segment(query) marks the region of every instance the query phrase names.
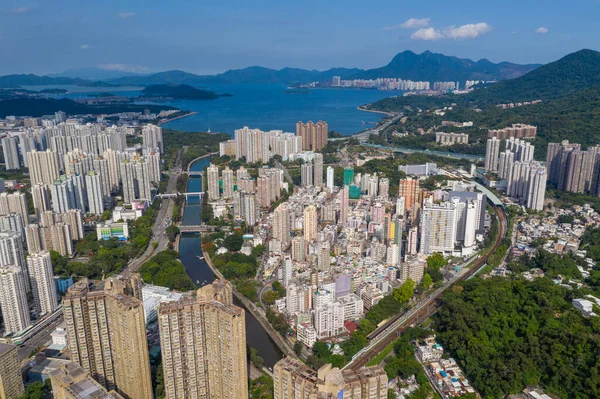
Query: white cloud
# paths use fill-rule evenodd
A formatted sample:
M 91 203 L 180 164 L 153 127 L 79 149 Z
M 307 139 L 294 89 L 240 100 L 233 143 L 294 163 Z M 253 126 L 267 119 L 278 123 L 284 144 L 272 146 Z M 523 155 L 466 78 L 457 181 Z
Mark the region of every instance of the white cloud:
M 431 28 L 422 28 L 414 32 L 410 37 L 415 40 L 420 40 L 433 41 L 443 39 L 444 35 L 438 30 L 434 28 L 430 27 Z
M 406 21 L 400 25 L 402 28 L 409 29 L 428 27 L 430 20 L 429 18 L 420 18 L 422 19 L 415 18 L 411 18 Z
M 119 12 L 117 15 L 119 18 L 124 19 L 130 18 L 136 15 L 136 13 L 134 12 Z
M 539 27 L 536 31 L 536 33 L 540 34 L 544 34 L 548 33 L 548 29 L 544 27 Z
M 91 47 L 87 44 L 84 44 L 80 46 L 80 49 L 87 49 Z
M 148 68 L 147 67 L 130 65 L 117 63 L 109 63 L 107 64 L 100 64 L 96 66 L 100 69 L 114 71 L 129 72 L 147 72 Z
M 384 27 L 383 30 L 386 31 L 394 30 L 402 28 L 407 29 L 413 29 L 425 27 L 429 25 L 429 23 L 430 19 L 428 18 L 416 19 L 418 18 L 411 18 L 406 21 L 401 24 L 400 24 L 389 26 Z
M 31 10 L 30 9 L 29 7 L 19 7 L 11 10 L 12 13 L 25 13 Z
M 447 37 L 455 40 L 472 39 L 484 34 L 490 31 L 491 27 L 485 22 L 480 23 L 463 25 L 459 27 L 452 26 L 447 28 L 444 33 L 445 37 Z
M 428 28 L 423 28 L 416 31 L 411 35 L 411 39 L 420 40 L 426 40 L 430 41 L 444 39 L 462 40 L 467 39 L 473 39 L 488 32 L 492 29 L 491 26 L 484 22 L 464 25 L 458 27 L 454 26 L 450 26 L 441 30 L 432 27 Z

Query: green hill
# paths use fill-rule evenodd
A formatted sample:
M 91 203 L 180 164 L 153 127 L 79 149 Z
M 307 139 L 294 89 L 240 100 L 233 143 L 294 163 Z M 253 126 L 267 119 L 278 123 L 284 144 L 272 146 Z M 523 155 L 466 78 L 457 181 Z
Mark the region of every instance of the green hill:
M 49 115 L 53 114 L 57 111 L 63 111 L 70 115 L 101 114 L 109 114 L 123 112 L 143 112 L 146 108 L 153 112 L 159 112 L 162 110 L 176 109 L 176 108 L 164 105 L 139 104 L 122 104 L 92 105 L 84 104 L 68 99 L 27 98 L 26 98 L 11 98 L 0 101 L 0 119 L 10 115 L 39 117 L 45 115 Z
M 496 80 L 511 79 L 522 75 L 540 66 L 536 64 L 522 65 L 505 62 L 495 64 L 486 59 L 475 61 L 426 51 L 420 54 L 409 51 L 405 51 L 396 55 L 389 64 L 383 67 L 364 71 L 349 77 L 353 79 L 372 79 L 393 77 L 421 81 L 459 81 L 461 85 L 467 80 Z
M 600 52 L 584 49 L 568 55 L 556 61 L 540 67 L 518 78 L 499 82 L 480 88 L 464 97 L 467 101 L 481 105 L 528 101 L 540 99 L 545 100 L 553 99 L 567 96 L 581 90 L 600 84 Z

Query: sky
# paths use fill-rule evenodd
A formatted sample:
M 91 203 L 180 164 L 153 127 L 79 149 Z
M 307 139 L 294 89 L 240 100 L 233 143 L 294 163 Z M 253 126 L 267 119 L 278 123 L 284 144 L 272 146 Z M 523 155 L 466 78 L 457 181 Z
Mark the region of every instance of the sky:
M 25 73 L 48 74 L 87 67 L 147 73 L 176 69 L 202 74 L 211 74 L 256 65 L 274 68 L 293 67 L 324 70 L 333 67 L 375 68 L 385 65 L 399 52 L 409 49 L 418 53 L 426 50 L 476 60 L 484 57 L 494 62 L 546 63 L 583 48 L 599 49 L 600 25 L 600 0 L 545 1 L 535 0 L 473 1 L 469 0 L 439 1 L 374 0 L 370 2 L 351 0 L 230 0 L 220 1 L 194 0 L 1 0 L 0 5 L 0 74 Z

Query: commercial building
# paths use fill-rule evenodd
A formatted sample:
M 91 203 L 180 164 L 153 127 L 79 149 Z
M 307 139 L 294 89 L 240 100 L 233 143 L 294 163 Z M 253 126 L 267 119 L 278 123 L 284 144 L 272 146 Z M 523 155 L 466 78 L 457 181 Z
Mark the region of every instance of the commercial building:
M 104 290 L 90 290 L 88 279 L 82 279 L 72 286 L 63 300 L 63 311 L 71 359 L 78 364 L 97 381 L 108 390 L 115 390 L 129 399 L 144 399 L 153 397 L 143 304 L 141 298 L 141 277 L 137 274 L 128 279 L 111 278 L 106 280 Z
M 24 392 L 24 387 L 23 380 L 21 376 L 20 363 L 18 359 L 18 347 L 15 345 L 0 343 L 0 398 L 5 399 L 18 399 Z
M 426 164 L 412 165 L 399 165 L 398 170 L 403 172 L 408 175 L 421 176 L 426 176 L 433 175 L 437 174 L 437 163 L 424 163 Z
M 161 303 L 159 311 L 159 321 L 162 361 L 165 385 L 165 398 L 170 399 L 205 398 L 239 398 L 244 399 L 248 397 L 245 318 L 244 310 L 232 304 L 232 288 L 230 282 L 223 280 L 218 280 L 199 289 L 195 298 L 187 298 L 177 302 Z

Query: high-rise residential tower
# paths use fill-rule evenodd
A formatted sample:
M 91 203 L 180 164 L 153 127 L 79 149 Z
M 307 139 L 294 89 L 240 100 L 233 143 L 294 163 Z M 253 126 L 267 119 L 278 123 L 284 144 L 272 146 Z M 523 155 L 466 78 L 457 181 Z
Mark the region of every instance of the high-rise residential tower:
M 313 183 L 316 186 L 321 186 L 323 183 L 323 155 L 319 153 L 316 153 L 313 160 L 313 170 L 314 174 Z
M 54 312 L 58 306 L 56 287 L 53 275 L 53 271 L 50 253 L 45 251 L 36 253 L 29 254 L 27 260 L 31 289 L 36 307 L 37 311 L 41 315 Z
M 162 363 L 165 385 L 165 399 L 186 399 L 190 398 L 243 399 L 248 398 L 246 351 L 246 338 L 244 310 L 232 304 L 232 288 L 230 282 L 223 280 L 216 280 L 213 284 L 207 285 L 199 289 L 195 298 L 187 298 L 177 302 L 165 302 L 160 305 L 158 320 L 160 330 Z
M 317 235 L 317 226 L 318 222 L 317 215 L 317 211 L 316 206 L 312 204 L 305 207 L 304 212 L 304 236 L 307 243 L 311 243 L 315 239 Z
M 114 389 L 126 398 L 133 399 L 153 398 L 144 313 L 140 287 L 141 279 L 137 274 L 128 279 L 107 279 L 104 291 L 90 291 L 88 279 L 82 279 L 70 288 L 63 300 L 63 310 L 71 359 L 79 365 L 108 390 Z
M 18 266 L 11 265 L 7 266 L 0 266 L 0 308 L 4 323 L 4 332 L 6 335 L 21 331 L 30 326 L 31 322 L 27 300 L 26 276 Z
M 103 190 L 101 178 L 99 174 L 94 171 L 90 171 L 85 177 L 89 210 L 89 213 L 96 215 L 102 215 L 104 211 Z
M 330 166 L 328 166 L 327 169 L 327 187 L 330 192 L 333 192 L 335 184 L 334 173 L 334 168 Z
M 149 124 L 144 126 L 142 130 L 143 144 L 144 148 L 152 149 L 157 150 L 163 153 L 163 142 L 162 129 L 158 126 Z
M 302 146 L 304 150 L 319 151 L 327 145 L 328 135 L 328 125 L 326 122 L 320 121 L 315 124 L 311 120 L 307 123 L 297 122 L 296 127 L 296 135 L 302 137 Z
M 28 167 L 30 172 L 31 184 L 52 184 L 55 180 L 59 178 L 59 170 L 57 154 L 49 149 L 45 151 L 38 151 L 34 150 L 27 153 Z
M 20 363 L 18 357 L 18 346 L 9 344 L 0 343 L 0 398 L 5 399 L 18 399 L 24 392 L 24 386 L 21 374 Z
M 487 139 L 486 149 L 485 166 L 485 170 L 489 172 L 497 172 L 498 170 L 499 156 L 501 144 L 501 140 L 495 137 Z

